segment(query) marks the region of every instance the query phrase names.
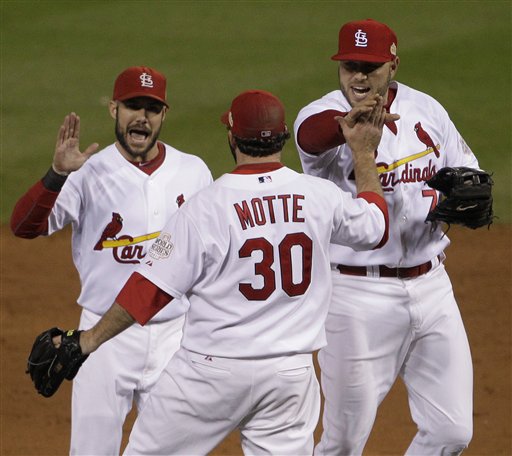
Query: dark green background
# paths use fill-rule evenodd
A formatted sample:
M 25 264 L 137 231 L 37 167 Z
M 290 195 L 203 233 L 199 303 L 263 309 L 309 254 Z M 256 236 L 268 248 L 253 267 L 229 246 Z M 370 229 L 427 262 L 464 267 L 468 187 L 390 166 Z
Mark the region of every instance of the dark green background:
M 94 141 L 105 147 L 113 141 L 113 123 L 106 109 L 115 76 L 127 66 L 144 64 L 158 69 L 168 76 L 168 95 L 171 108 L 160 138 L 181 150 L 199 155 L 205 160 L 216 177 L 234 167 L 227 147 L 225 130 L 218 117 L 239 92 L 251 88 L 266 89 L 278 95 L 286 105 L 288 125 L 292 125 L 298 110 L 304 105 L 337 87 L 337 66 L 329 57 L 336 51 L 338 29 L 345 22 L 369 17 L 388 23 L 398 34 L 401 63 L 397 79 L 436 98 L 445 106 L 459 130 L 478 157 L 483 168 L 493 171 L 495 180 L 495 209 L 500 222 L 510 222 L 511 198 L 511 3 L 507 1 L 371 1 L 140 1 L 1 1 L 1 162 L 1 221 L 7 221 L 17 198 L 46 171 L 51 162 L 58 127 L 67 112 L 76 111 L 82 119 L 82 149 Z M 286 147 L 284 157 L 286 164 L 300 171 L 300 165 L 294 144 L 291 140 Z

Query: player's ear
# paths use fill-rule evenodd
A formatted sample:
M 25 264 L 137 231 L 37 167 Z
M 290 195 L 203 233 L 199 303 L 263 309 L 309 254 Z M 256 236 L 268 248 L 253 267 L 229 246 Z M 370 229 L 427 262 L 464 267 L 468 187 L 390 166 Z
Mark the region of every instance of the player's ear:
M 116 101 L 112 100 L 109 103 L 109 110 L 110 114 L 113 119 L 116 119 L 117 115 L 118 104 Z
M 398 56 L 396 56 L 392 62 L 391 67 L 391 77 L 394 77 L 395 73 L 396 74 L 400 61 Z

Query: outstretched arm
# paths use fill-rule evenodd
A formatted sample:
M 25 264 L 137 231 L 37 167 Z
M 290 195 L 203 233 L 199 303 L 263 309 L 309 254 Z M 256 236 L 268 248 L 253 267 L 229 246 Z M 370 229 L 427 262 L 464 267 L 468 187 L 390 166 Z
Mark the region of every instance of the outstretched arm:
M 297 141 L 302 150 L 311 154 L 319 154 L 328 150 L 346 143 L 346 139 L 340 126 L 336 119 L 339 116 L 346 117 L 350 125 L 358 119 L 369 115 L 376 104 L 376 98 L 372 97 L 364 100 L 356 105 L 348 112 L 344 112 L 332 109 L 326 110 L 313 115 L 305 119 L 300 126 L 297 135 Z M 399 116 L 386 112 L 384 122 L 391 122 L 398 120 Z
M 375 103 L 370 111 L 365 110 L 361 111 L 354 108 L 347 116 L 336 118 L 352 152 L 357 193 L 359 198 L 363 198 L 369 202 L 376 204 L 382 212 L 384 219 L 384 229 L 381 240 L 374 248 L 380 248 L 387 242 L 389 234 L 389 217 L 388 210 L 380 182 L 375 161 L 376 151 L 381 139 L 383 127 L 389 116 L 393 116 L 396 121 L 400 116 L 387 114 L 383 105 L 383 98 L 377 94 L 374 98 Z
M 11 217 L 10 224 L 13 234 L 19 237 L 31 239 L 47 233 L 49 216 L 61 189 L 64 184 L 69 173 L 80 168 L 85 162 L 98 148 L 98 143 L 91 144 L 82 154 L 79 149 L 80 119 L 74 112 L 65 117 L 64 121 L 59 130 L 52 165 L 45 176 L 35 184 L 19 199 L 14 208 Z
M 374 192 L 383 197 L 383 193 L 378 176 L 375 161 L 375 152 L 380 142 L 382 135 L 384 123 L 390 119 L 395 120 L 399 119 L 398 115 L 386 113 L 383 103 L 383 98 L 379 95 L 377 95 L 364 105 L 355 107 L 344 117 L 336 117 L 347 143 L 352 151 L 356 181 L 357 193 Z
M 106 313 L 102 317 L 94 327 L 89 330 L 81 332 L 80 343 L 83 354 L 89 354 L 96 350 L 102 344 L 131 326 L 136 321 L 121 305 L 115 302 Z
M 126 329 L 135 322 L 144 325 L 174 298 L 169 295 L 139 273 L 134 271 L 118 295 L 114 303 L 93 328 L 83 332 L 80 341 L 84 354 L 88 354 L 95 350 L 102 344 Z

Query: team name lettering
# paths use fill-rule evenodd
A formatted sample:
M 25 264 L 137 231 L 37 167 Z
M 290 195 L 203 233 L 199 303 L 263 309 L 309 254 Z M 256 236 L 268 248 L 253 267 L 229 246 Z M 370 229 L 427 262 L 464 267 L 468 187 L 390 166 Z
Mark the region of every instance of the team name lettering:
M 128 246 L 114 247 L 112 251 L 113 256 L 116 262 L 124 264 L 139 264 L 146 254 L 143 250 L 143 246 L 139 245 L 126 245 Z M 127 239 L 133 241 L 132 237 L 128 235 L 122 235 L 118 237 L 118 240 L 122 240 Z
M 302 211 L 303 209 L 302 203 L 305 198 L 304 195 L 291 194 L 284 194 L 282 195 L 275 195 L 265 196 L 261 198 L 254 198 L 249 201 L 245 200 L 233 205 L 243 230 L 245 230 L 249 227 L 261 226 L 268 223 L 273 224 L 278 220 L 288 223 L 288 222 L 301 223 L 305 221 Z
M 143 247 L 139 245 L 128 245 L 130 246 L 118 247 L 113 248 L 113 256 L 116 261 L 120 263 L 129 264 L 139 264 L 141 259 L 145 258 L 145 254 L 143 251 Z
M 401 183 L 410 183 L 423 182 L 428 180 L 437 172 L 436 167 L 430 159 L 428 165 L 422 168 L 414 167 L 411 163 L 406 163 L 404 168 L 401 172 L 393 173 L 381 173 L 379 176 L 383 190 L 389 190 Z

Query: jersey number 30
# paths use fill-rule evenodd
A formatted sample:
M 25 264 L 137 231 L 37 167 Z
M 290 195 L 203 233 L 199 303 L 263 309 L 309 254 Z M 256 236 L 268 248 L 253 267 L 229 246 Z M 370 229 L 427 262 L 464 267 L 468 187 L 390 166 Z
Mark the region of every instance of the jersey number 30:
M 302 233 L 295 233 L 287 234 L 280 243 L 278 248 L 279 252 L 279 261 L 281 273 L 281 286 L 284 292 L 291 297 L 302 295 L 306 292 L 311 282 L 312 256 L 312 241 L 306 234 Z M 262 251 L 262 260 L 255 264 L 254 270 L 256 275 L 262 276 L 263 280 L 263 287 L 255 289 L 252 284 L 246 283 L 239 283 L 239 291 L 249 300 L 266 300 L 276 289 L 276 273 L 272 267 L 275 261 L 274 248 L 272 244 L 263 237 L 247 239 L 239 251 L 239 258 L 246 258 L 251 257 L 254 251 Z M 293 283 L 293 268 L 302 267 L 302 280 L 298 283 Z M 300 249 L 302 261 L 293 263 L 292 259 L 292 248 Z

